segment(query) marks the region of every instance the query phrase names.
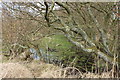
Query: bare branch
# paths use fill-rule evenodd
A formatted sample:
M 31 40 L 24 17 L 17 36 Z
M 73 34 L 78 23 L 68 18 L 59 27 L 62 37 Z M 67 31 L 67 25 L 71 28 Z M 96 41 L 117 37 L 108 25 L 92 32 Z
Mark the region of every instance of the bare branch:
M 70 16 L 70 11 L 68 7 L 68 6 L 63 3 L 59 2 L 54 2 L 65 9 Z
M 90 8 L 90 7 L 89 5 L 88 10 L 90 15 L 94 21 L 99 32 L 101 37 L 100 36 L 101 40 L 102 44 L 103 44 L 104 48 L 107 53 L 107 54 L 112 56 L 107 44 L 107 42 L 105 34 L 98 21 L 94 16 Z

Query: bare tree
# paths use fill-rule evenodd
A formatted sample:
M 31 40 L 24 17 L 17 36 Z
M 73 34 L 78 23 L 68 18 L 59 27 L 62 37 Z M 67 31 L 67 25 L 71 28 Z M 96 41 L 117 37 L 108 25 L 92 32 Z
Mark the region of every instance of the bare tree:
M 111 16 L 112 12 L 113 11 L 111 11 L 114 5 L 113 3 L 105 3 L 107 4 L 101 3 L 95 3 L 97 4 L 91 3 L 66 3 L 56 2 L 52 1 L 54 2 L 44 2 L 44 4 L 42 3 L 32 3 L 34 2 L 26 3 L 14 3 L 8 4 L 4 3 L 4 5 L 10 9 L 11 9 L 16 12 L 22 13 L 23 15 L 27 15 L 28 18 L 25 18 L 25 19 L 38 21 L 41 24 L 45 24 L 42 22 L 46 22 L 44 21 L 45 19 L 48 26 L 47 25 L 48 29 L 49 27 L 53 29 L 62 31 L 69 41 L 78 47 L 79 47 L 80 50 L 86 53 L 90 53 L 91 54 L 93 53 L 97 55 L 105 61 L 110 63 L 111 64 L 118 64 L 118 60 L 114 60 L 116 59 L 116 54 L 119 53 L 114 51 L 116 50 L 114 44 L 117 43 L 117 39 L 113 37 L 118 33 L 116 33 L 110 29 L 110 28 L 114 26 L 116 27 L 112 29 L 115 30 L 116 30 L 118 19 L 113 20 Z M 61 7 L 57 10 L 53 9 L 57 6 Z M 17 18 L 24 19 L 24 17 L 19 17 L 15 15 Z M 11 5 L 15 6 L 14 8 L 9 6 Z M 80 39 L 83 39 L 83 41 L 78 40 Z M 19 5 L 22 7 L 17 7 Z M 45 26 L 46 27 L 46 23 Z M 23 8 L 25 9 L 22 9 Z M 115 23 L 117 24 L 114 24 Z M 87 27 L 84 27 L 85 26 Z

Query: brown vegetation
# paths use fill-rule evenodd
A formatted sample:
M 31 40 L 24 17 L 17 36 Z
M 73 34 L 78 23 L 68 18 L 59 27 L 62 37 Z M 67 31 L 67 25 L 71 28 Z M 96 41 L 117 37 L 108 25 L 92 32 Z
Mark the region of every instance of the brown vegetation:
M 27 63 L 23 64 L 23 62 L 21 63 L 1 63 L 0 66 L 0 77 L 3 78 L 114 78 L 114 76 L 112 76 L 112 71 L 108 72 L 103 72 L 100 74 L 90 73 L 92 72 L 84 73 L 80 72 L 77 68 L 71 67 L 61 68 L 57 66 L 51 65 L 53 64 L 38 63 L 34 62 L 30 63 Z
M 1 63 L 0 66 L 0 77 L 3 78 L 33 78 L 33 76 L 29 70 L 25 67 L 17 63 Z

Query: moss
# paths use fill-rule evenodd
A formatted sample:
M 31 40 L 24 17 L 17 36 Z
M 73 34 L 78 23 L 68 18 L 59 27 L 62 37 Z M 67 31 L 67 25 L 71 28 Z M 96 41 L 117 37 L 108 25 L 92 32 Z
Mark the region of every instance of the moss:
M 43 49 L 45 53 L 47 51 L 47 47 L 50 47 L 48 48 L 52 49 L 56 51 L 50 51 L 47 53 L 51 54 L 58 55 L 64 52 L 70 52 L 70 48 L 74 45 L 73 44 L 69 42 L 65 36 L 61 34 L 57 34 L 59 35 L 48 36 L 50 37 L 45 37 L 40 40 L 34 43 L 37 44 L 38 44 L 39 49 Z
M 43 47 L 48 46 L 51 48 L 64 49 L 69 49 L 72 45 L 66 38 L 64 35 L 60 34 L 59 35 L 55 35 L 48 37 L 44 37 L 46 38 L 41 39 L 40 44 L 40 46 L 45 46 Z

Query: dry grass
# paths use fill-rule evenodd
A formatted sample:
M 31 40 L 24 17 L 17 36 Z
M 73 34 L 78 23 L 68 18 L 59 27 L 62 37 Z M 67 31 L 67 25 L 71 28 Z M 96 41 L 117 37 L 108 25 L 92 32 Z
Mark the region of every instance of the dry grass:
M 33 78 L 33 76 L 29 70 L 25 67 L 17 63 L 1 63 L 0 66 L 0 78 Z
M 1 63 L 0 66 L 0 77 L 5 78 L 34 78 L 32 77 L 39 78 L 114 78 L 111 76 L 112 72 L 113 71 L 108 72 L 104 72 L 100 74 L 90 73 L 91 72 L 85 73 L 80 72 L 77 68 L 73 67 L 60 68 L 60 67 L 52 65 L 53 64 L 49 64 L 34 62 L 30 62 L 32 63 L 23 63 L 25 64 L 21 63 L 23 64 L 19 63 Z
M 89 73 L 84 73 L 82 77 L 83 78 L 113 78 L 111 76 L 111 72 L 103 72 L 102 74 L 98 74 L 87 72 Z
M 52 64 L 39 63 L 35 62 L 31 62 L 31 63 L 24 64 L 24 66 L 25 66 L 33 73 L 34 77 L 39 78 L 44 78 L 42 77 L 49 78 L 50 78 L 51 74 L 51 72 L 55 71 L 56 70 L 60 69 L 60 67 L 56 66 L 55 66 Z
M 71 67 L 67 67 L 65 68 L 59 68 L 58 70 L 50 69 L 49 68 L 44 71 L 40 77 L 44 78 L 48 77 L 46 78 L 80 78 L 81 74 L 81 73 L 77 68 Z

